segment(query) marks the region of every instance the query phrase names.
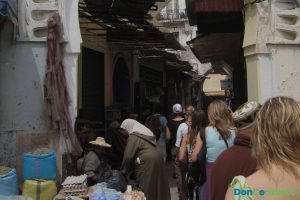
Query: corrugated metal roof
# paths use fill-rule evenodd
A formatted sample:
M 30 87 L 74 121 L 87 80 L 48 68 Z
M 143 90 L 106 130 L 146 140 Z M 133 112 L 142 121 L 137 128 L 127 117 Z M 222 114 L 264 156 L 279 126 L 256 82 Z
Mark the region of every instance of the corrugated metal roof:
M 244 5 L 244 1 L 242 0 L 197 0 L 195 6 L 195 12 L 229 12 L 240 11 L 242 10 Z

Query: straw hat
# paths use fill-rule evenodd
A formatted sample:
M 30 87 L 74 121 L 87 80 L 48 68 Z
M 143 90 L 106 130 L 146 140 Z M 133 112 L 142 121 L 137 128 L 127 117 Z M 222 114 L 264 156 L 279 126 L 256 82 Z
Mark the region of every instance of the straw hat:
M 239 107 L 232 115 L 233 119 L 235 122 L 238 129 L 241 130 L 248 128 L 254 124 L 256 113 L 260 108 L 261 106 L 258 102 L 254 101 L 249 101 Z
M 107 143 L 106 142 L 104 138 L 102 137 L 97 137 L 95 141 L 90 141 L 90 144 L 99 146 L 104 147 L 110 147 L 113 146 Z

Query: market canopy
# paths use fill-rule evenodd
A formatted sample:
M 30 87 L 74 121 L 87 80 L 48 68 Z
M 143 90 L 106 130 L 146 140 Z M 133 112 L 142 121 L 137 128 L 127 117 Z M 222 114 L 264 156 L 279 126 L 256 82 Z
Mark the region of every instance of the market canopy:
M 212 34 L 206 34 L 200 35 L 190 41 L 187 42 L 193 52 L 200 62 L 205 63 L 209 62 L 213 62 L 224 61 L 232 65 L 238 57 L 241 46 L 242 41 L 242 37 L 240 33 L 214 33 Z
M 159 28 L 150 23 L 151 16 L 147 14 L 149 10 L 153 10 L 157 9 L 154 4 L 157 0 L 146 0 L 142 2 L 138 0 L 126 0 L 122 1 L 106 0 L 84 0 L 79 3 L 79 13 L 81 18 L 85 18 L 103 27 L 106 31 L 106 35 L 108 43 L 113 43 L 128 50 L 150 49 L 155 48 L 163 49 L 170 48 L 177 50 L 185 50 L 175 38 L 173 34 L 169 33 L 161 32 Z M 81 22 L 82 25 L 84 22 Z
M 17 23 L 17 0 L 0 0 L 0 15 L 9 17 L 12 22 L 17 25 L 18 21 Z

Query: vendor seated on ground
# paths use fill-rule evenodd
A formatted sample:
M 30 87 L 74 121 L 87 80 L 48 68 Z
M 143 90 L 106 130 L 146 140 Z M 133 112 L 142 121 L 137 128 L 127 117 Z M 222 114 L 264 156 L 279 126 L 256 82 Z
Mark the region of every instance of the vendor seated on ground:
M 88 142 L 91 144 L 92 148 L 93 149 L 89 151 L 89 153 L 85 155 L 84 160 L 82 166 L 82 170 L 88 177 L 88 186 L 90 186 L 96 184 L 100 178 L 104 171 L 111 169 L 109 163 L 108 165 L 107 156 L 104 149 L 109 148 L 112 146 L 110 144 L 106 143 L 105 139 L 101 137 L 97 137 L 96 140 Z

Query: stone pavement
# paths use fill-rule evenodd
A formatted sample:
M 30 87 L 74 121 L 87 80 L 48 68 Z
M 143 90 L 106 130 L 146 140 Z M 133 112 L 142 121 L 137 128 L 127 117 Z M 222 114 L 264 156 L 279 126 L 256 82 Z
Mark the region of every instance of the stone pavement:
M 176 178 L 175 180 L 172 176 L 173 171 L 174 172 L 173 162 L 167 162 L 166 165 L 166 172 L 168 175 L 169 184 L 170 188 L 171 196 L 171 200 L 179 200 L 178 195 L 177 189 Z

